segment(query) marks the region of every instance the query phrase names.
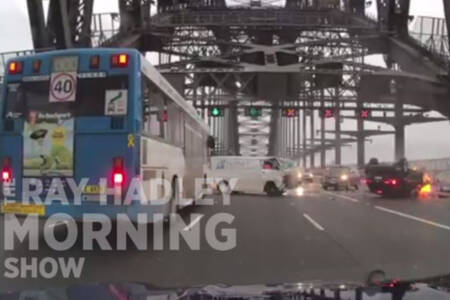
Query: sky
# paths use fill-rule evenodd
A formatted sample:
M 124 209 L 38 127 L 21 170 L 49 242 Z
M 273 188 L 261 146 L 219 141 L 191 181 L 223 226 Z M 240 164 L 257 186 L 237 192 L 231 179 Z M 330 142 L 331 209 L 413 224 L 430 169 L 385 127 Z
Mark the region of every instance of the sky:
M 450 123 L 446 121 L 445 122 L 417 125 L 413 125 L 406 127 L 406 155 L 408 159 L 420 159 L 450 157 Z M 26 0 L 0 0 L 0 52 L 12 51 L 24 49 L 31 49 L 32 45 L 26 7 Z M 393 160 L 394 150 L 394 141 L 393 136 L 373 137 L 371 143 L 366 143 L 366 159 L 373 157 L 377 157 L 381 160 Z M 410 14 L 415 15 L 440 17 L 444 17 L 442 2 L 443 0 L 412 0 Z M 95 0 L 95 12 L 106 12 L 117 11 L 117 1 L 109 0 Z M 343 163 L 355 163 L 356 159 L 356 145 L 354 144 L 349 148 L 343 148 Z M 346 121 L 342 125 L 344 130 L 347 128 L 352 129 L 356 128 L 356 123 L 352 121 Z M 367 128 L 377 128 L 380 123 L 365 122 Z M 391 126 L 381 125 L 381 129 L 392 130 Z M 377 64 L 381 57 L 373 58 L 372 63 Z M 332 150 L 327 154 L 332 161 L 334 155 Z

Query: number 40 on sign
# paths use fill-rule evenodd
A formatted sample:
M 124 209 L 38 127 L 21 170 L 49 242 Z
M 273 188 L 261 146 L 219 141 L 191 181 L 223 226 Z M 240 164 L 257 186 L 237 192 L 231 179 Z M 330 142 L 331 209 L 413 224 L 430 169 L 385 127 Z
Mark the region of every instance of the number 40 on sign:
M 53 73 L 51 76 L 50 87 L 50 91 L 49 102 L 68 102 L 75 101 L 76 97 L 76 91 L 77 77 L 75 72 L 62 72 L 60 73 Z

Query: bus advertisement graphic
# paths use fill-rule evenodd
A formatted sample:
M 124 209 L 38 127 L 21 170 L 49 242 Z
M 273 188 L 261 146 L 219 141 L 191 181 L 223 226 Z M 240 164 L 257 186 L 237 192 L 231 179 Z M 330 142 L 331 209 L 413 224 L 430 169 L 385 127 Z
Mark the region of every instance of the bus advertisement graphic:
M 23 168 L 24 176 L 57 176 L 68 177 L 73 176 L 73 160 L 74 138 L 74 120 L 71 113 L 55 113 L 30 111 L 27 119 L 24 124 L 23 136 L 24 140 L 23 146 L 24 156 Z

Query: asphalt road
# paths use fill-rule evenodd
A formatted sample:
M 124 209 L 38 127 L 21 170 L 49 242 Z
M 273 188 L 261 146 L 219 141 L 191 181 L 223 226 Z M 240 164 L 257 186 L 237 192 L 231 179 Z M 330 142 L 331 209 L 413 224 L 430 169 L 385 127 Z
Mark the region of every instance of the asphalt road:
M 222 205 L 220 198 L 215 197 L 215 205 L 184 209 L 182 214 L 186 221 L 185 232 L 198 225 L 201 233 L 200 250 L 191 250 L 186 243 L 181 243 L 181 250 L 149 250 L 141 251 L 134 248 L 126 251 L 82 251 L 81 241 L 68 251 L 58 252 L 42 246 L 39 251 L 29 251 L 25 245 L 20 245 L 13 251 L 3 251 L 3 230 L 1 230 L 1 246 L 0 262 L 9 257 L 85 257 L 86 261 L 80 279 L 4 278 L 0 282 L 0 291 L 29 288 L 55 286 L 77 283 L 139 281 L 165 287 L 226 283 L 231 284 L 278 283 L 318 280 L 325 281 L 364 281 L 371 270 L 383 269 L 390 278 L 421 278 L 450 272 L 450 199 L 384 199 L 364 191 L 336 192 L 325 192 L 314 186 L 308 186 L 300 196 L 294 191 L 288 195 L 270 198 L 265 196 L 233 195 L 229 206 Z M 205 239 L 205 225 L 216 213 L 228 213 L 236 217 L 231 225 L 222 224 L 222 228 L 234 228 L 236 232 L 236 247 L 228 251 L 218 251 L 212 248 Z M 169 244 L 166 230 L 164 234 L 165 245 Z M 192 213 L 203 215 L 189 220 Z M 148 239 L 152 240 L 153 235 L 149 229 Z M 5 270 L 2 262 L 1 273 Z

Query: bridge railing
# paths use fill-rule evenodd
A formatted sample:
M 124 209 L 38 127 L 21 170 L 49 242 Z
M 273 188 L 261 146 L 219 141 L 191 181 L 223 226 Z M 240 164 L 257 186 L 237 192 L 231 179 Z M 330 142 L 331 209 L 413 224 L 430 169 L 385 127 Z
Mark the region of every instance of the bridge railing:
M 449 42 L 446 25 L 446 20 L 443 18 L 441 18 L 419 16 L 414 19 L 409 29 L 409 33 L 411 37 L 417 41 L 420 45 L 437 56 L 441 59 L 448 62 L 450 58 Z

